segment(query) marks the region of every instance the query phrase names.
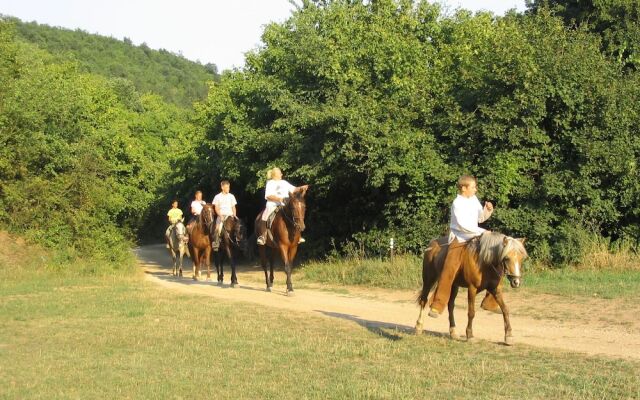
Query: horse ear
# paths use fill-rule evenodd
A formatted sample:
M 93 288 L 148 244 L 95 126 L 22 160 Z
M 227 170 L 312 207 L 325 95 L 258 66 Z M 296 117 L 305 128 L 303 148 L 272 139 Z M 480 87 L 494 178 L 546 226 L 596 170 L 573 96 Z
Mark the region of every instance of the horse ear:
M 523 238 L 519 238 L 515 239 L 518 240 L 521 244 L 525 245 L 524 244 L 527 239 L 528 238 L 524 237 Z
M 503 245 L 506 246 L 507 246 L 510 240 L 510 239 L 508 236 L 504 236 L 503 241 Z

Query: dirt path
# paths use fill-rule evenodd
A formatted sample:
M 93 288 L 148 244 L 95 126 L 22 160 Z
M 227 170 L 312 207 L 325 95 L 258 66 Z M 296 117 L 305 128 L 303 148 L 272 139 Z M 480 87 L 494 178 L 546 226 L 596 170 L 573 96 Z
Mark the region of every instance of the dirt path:
M 285 296 L 284 273 L 276 270 L 274 293 L 265 293 L 262 269 L 256 266 L 245 266 L 237 273 L 241 285 L 233 290 L 229 286 L 230 272 L 228 266 L 225 271 L 225 284 L 221 287 L 213 282 L 193 281 L 191 277 L 191 263 L 185 259 L 185 276 L 180 279 L 171 276 L 170 258 L 163 244 L 139 247 L 136 252 L 141 267 L 146 273 L 147 279 L 166 288 L 187 293 L 206 295 L 226 300 L 255 303 L 267 306 L 316 314 L 329 318 L 338 318 L 352 321 L 364 326 L 386 326 L 408 331 L 413 330 L 418 313 L 418 307 L 413 303 L 414 293 L 410 291 L 397 291 L 357 288 L 339 289 L 308 285 L 297 288 L 295 297 Z M 627 305 L 623 308 L 614 301 L 583 299 L 572 300 L 559 297 L 534 295 L 521 291 L 507 293 L 507 301 L 512 312 L 511 321 L 515 342 L 542 347 L 629 359 L 640 360 L 640 323 L 635 318 L 640 311 L 640 307 Z M 479 303 L 483 296 L 478 296 L 477 312 L 474 322 L 474 333 L 477 338 L 500 344 L 504 336 L 502 316 L 479 309 Z M 424 321 L 426 334 L 443 335 L 448 332 L 448 320 L 444 313 L 439 319 L 425 317 Z M 463 334 L 466 323 L 466 296 L 464 290 L 457 298 L 456 317 L 459 334 Z

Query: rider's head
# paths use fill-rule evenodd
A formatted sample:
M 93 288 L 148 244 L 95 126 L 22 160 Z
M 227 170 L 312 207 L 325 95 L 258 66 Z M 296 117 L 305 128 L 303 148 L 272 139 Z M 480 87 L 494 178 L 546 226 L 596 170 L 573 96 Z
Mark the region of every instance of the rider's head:
M 476 178 L 470 175 L 462 175 L 458 180 L 457 186 L 459 193 L 465 197 L 469 198 L 476 194 L 477 190 L 477 182 Z
M 202 200 L 202 192 L 199 190 L 195 192 L 195 200 L 200 201 Z
M 282 179 L 282 172 L 279 167 L 274 167 L 267 172 L 267 179 L 280 180 Z
M 222 180 L 220 184 L 222 192 L 226 194 L 229 193 L 230 189 L 230 182 L 227 180 Z
M 172 206 L 172 208 L 178 208 L 178 201 L 179 200 L 176 199 L 172 200 L 171 204 Z

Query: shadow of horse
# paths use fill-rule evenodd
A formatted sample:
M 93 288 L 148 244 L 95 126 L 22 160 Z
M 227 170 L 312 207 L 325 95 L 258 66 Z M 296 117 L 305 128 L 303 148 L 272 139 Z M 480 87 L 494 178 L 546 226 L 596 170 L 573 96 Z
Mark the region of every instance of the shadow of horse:
M 410 326 L 378 321 L 364 319 L 351 314 L 347 314 L 320 310 L 313 310 L 329 317 L 337 318 L 354 322 L 372 333 L 391 341 L 398 341 L 403 339 L 403 337 L 397 333 L 413 335 L 414 331 L 414 328 Z M 447 337 L 448 335 L 438 332 L 425 330 L 424 333 L 434 337 Z

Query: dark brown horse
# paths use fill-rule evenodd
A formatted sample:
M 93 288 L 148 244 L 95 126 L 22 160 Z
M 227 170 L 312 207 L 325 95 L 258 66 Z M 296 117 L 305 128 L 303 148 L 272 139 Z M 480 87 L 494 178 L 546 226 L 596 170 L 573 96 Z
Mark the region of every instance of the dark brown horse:
M 224 275 L 223 266 L 224 256 L 228 259 L 231 266 L 232 273 L 231 278 L 231 288 L 235 287 L 238 283 L 236 272 L 236 255 L 238 251 L 246 252 L 246 228 L 240 219 L 234 216 L 231 216 L 226 218 L 222 224 L 222 228 L 219 241 L 219 246 L 218 250 L 214 251 L 214 257 L 217 273 L 217 279 L 219 284 L 223 284 Z
M 207 267 L 207 279 L 210 279 L 210 265 L 211 243 L 210 237 L 213 233 L 214 225 L 214 207 L 210 204 L 206 204 L 194 223 L 189 235 L 189 250 L 193 263 L 193 274 L 192 278 L 197 281 L 200 276 L 202 268 Z
M 459 287 L 468 287 L 468 322 L 466 330 L 467 340 L 473 339 L 472 321 L 475 315 L 475 297 L 478 292 L 486 290 L 495 298 L 503 314 L 505 333 L 505 344 L 512 345 L 512 332 L 509 319 L 509 311 L 502 296 L 501 283 L 502 278 L 506 275 L 512 287 L 516 288 L 520 286 L 522 261 L 528 256 L 523 244 L 525 239 L 515 239 L 496 232 L 486 232 L 478 238 L 474 238 L 466 244 L 462 261 L 462 265 L 454 279 L 448 305 L 448 310 L 450 327 L 449 331 L 452 338 L 458 338 L 455 329 L 454 310 L 455 300 Z M 423 311 L 428 302 L 429 292 L 438 279 L 442 270 L 447 251 L 447 238 L 441 238 L 436 240 L 432 240 L 424 254 L 423 265 L 423 288 L 417 300 L 421 308 L 416 325 L 416 333 L 421 333 L 423 329 Z
M 271 227 L 272 237 L 266 234 L 265 245 L 258 245 L 261 260 L 261 264 L 265 274 L 266 290 L 271 292 L 274 279 L 274 252 L 277 252 L 281 257 L 283 261 L 287 277 L 286 281 L 287 287 L 287 294 L 293 296 L 293 290 L 291 278 L 291 268 L 296 255 L 301 234 L 305 228 L 305 224 L 304 220 L 305 216 L 306 208 L 305 198 L 307 187 L 303 186 L 295 190 L 287 199 L 284 206 L 278 209 L 272 223 Z M 256 231 L 256 236 L 260 236 L 259 227 L 262 213 L 259 213 L 255 221 Z M 269 258 L 270 270 L 269 276 L 267 273 L 267 261 L 266 248 L 270 248 Z

